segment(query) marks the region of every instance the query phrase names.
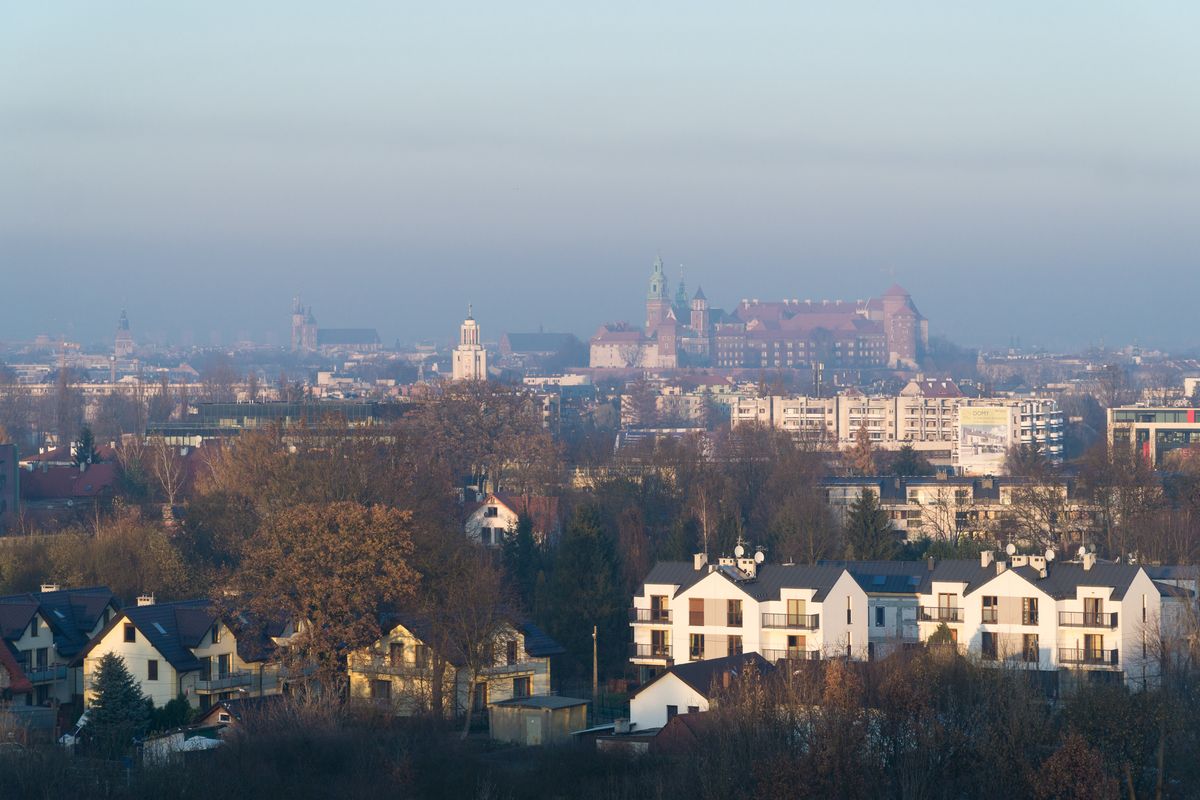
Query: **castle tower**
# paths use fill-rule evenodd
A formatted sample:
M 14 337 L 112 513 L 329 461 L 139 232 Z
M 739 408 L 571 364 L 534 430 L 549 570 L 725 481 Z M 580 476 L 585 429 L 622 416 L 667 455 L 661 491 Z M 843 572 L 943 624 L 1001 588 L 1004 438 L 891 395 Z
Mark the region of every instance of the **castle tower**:
M 678 321 L 682 322 L 688 319 L 689 313 L 689 303 L 686 290 L 683 265 L 681 263 L 680 268 L 680 275 L 674 300 L 673 306 L 676 317 Z
M 646 314 L 645 331 L 648 336 L 667 318 L 667 314 L 670 309 L 670 303 L 665 275 L 661 258 L 656 258 L 650 278 L 646 304 Z
M 709 309 L 707 300 L 702 290 L 699 286 L 691 301 L 690 320 L 690 327 L 699 335 L 705 335 L 709 327 Z
M 478 323 L 474 320 L 471 307 L 469 306 L 468 315 L 460 327 L 460 342 L 453 352 L 452 377 L 454 381 L 482 381 L 487 379 L 487 353 L 480 340 L 480 329 Z
M 125 310 L 122 310 L 118 323 L 115 340 L 114 355 L 117 359 L 131 357 L 134 350 L 134 342 L 131 334 L 128 317 Z

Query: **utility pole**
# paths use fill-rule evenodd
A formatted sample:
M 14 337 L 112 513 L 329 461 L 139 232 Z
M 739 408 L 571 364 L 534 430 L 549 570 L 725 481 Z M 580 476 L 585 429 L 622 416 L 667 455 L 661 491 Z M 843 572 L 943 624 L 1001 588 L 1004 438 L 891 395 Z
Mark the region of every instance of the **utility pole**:
M 597 649 L 598 639 L 597 626 L 594 624 L 592 637 L 593 639 L 593 666 L 592 685 L 593 707 L 593 713 L 595 713 L 595 706 L 598 701 L 598 647 Z

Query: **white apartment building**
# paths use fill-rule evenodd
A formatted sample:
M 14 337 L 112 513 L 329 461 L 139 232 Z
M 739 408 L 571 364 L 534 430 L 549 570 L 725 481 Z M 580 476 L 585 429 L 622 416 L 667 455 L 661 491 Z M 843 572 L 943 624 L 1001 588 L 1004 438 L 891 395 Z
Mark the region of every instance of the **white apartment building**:
M 799 396 L 738 397 L 731 405 L 731 427 L 752 424 L 788 431 L 797 436 L 837 444 L 841 449 L 853 445 L 859 430 L 865 426 L 873 446 L 892 451 L 908 444 L 936 465 L 951 466 L 966 474 L 1000 473 L 1008 449 L 1016 445 L 1037 446 L 1051 461 L 1060 462 L 1063 455 L 1063 416 L 1055 400 L 1046 398 L 965 398 L 949 381 L 913 381 L 897 396 L 868 396 L 853 391 L 826 398 Z
M 630 657 L 644 683 L 673 664 L 757 652 L 770 662 L 842 656 L 865 659 L 868 655 L 868 595 L 845 567 L 832 565 L 774 565 L 762 563 L 744 553 L 734 558 L 722 558 L 710 564 L 704 554 L 697 554 L 692 562 L 660 562 L 650 571 L 629 613 L 633 634 Z
M 1141 566 L 1100 562 L 1090 553 L 1075 561 L 1055 561 L 1044 556 L 1012 555 L 1008 561 L 996 559 L 991 552 L 984 552 L 978 561 L 946 561 L 934 565 L 920 591 L 920 641 L 928 641 L 943 625 L 961 649 L 985 662 L 1057 673 L 1082 681 L 1113 680 L 1144 688 L 1158 677 L 1158 643 L 1163 619 L 1163 597 L 1173 595 L 1169 588 L 1155 583 Z

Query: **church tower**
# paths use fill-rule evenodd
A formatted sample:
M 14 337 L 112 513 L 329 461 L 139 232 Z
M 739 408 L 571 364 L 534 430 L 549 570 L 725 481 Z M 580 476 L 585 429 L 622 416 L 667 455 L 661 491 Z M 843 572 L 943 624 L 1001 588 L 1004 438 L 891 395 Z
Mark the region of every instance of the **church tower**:
M 125 310 L 122 310 L 118 323 L 115 340 L 114 355 L 117 358 L 127 358 L 133 355 L 134 347 L 134 342 L 131 334 L 128 317 Z
M 650 278 L 646 304 L 646 314 L 645 331 L 648 336 L 666 319 L 671 306 L 669 298 L 666 279 L 661 258 L 656 258 Z
M 480 327 L 474 319 L 470 305 L 467 318 L 460 327 L 460 342 L 453 352 L 452 377 L 454 381 L 482 381 L 487 379 L 487 353 L 480 341 Z

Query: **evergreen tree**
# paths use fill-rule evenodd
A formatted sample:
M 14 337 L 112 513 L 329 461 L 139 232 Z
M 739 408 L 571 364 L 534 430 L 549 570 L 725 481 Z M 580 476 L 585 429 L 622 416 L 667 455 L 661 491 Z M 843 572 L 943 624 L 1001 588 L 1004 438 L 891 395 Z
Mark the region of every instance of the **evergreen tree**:
M 550 633 L 572 654 L 577 665 L 591 665 L 592 625 L 598 626 L 601 669 L 619 669 L 624 661 L 628 631 L 623 612 L 627 601 L 621 591 L 619 564 L 612 535 L 607 529 L 599 509 L 593 505 L 576 509 L 567 527 L 555 558 L 554 569 L 546 585 L 546 597 L 540 604 L 545 613 L 545 621 Z
M 891 465 L 891 473 L 897 476 L 922 476 L 933 475 L 935 471 L 929 460 L 915 450 L 912 445 L 905 443 L 896 453 Z
M 845 532 L 847 558 L 863 560 L 884 560 L 894 558 L 898 551 L 898 546 L 886 512 L 880 506 L 874 492 L 865 488 L 861 495 L 852 505 Z
M 533 607 L 538 576 L 542 568 L 540 549 L 534 539 L 532 521 L 526 513 L 518 517 L 516 528 L 506 537 L 503 547 L 503 557 L 506 571 L 513 581 L 518 592 L 524 608 L 529 610 Z
M 100 458 L 95 446 L 94 436 L 89 426 L 84 425 L 80 430 L 73 454 L 76 467 L 100 462 Z
M 144 732 L 150 720 L 150 704 L 126 666 L 123 658 L 113 653 L 108 653 L 100 658 L 92 685 L 96 697 L 89 708 L 87 729 L 99 753 L 108 757 L 116 757 L 124 752 L 134 737 Z

